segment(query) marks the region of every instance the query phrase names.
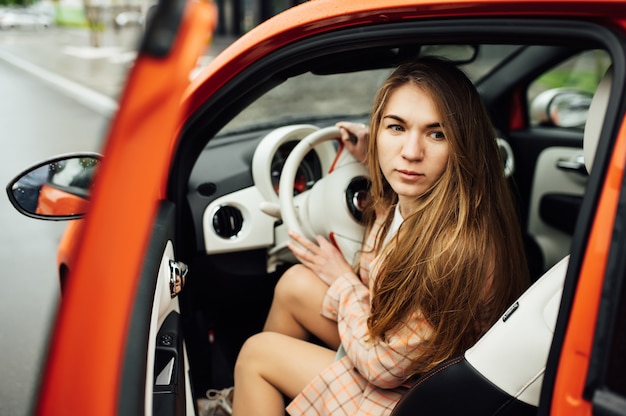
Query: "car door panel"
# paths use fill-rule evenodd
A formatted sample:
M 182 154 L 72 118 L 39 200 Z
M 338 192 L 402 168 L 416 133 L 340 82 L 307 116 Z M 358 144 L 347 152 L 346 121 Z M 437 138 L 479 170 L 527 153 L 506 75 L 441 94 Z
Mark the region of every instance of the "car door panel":
M 580 210 L 580 206 L 582 202 L 582 197 L 560 193 L 546 193 L 541 199 L 539 206 L 539 216 L 544 222 L 557 229 L 571 235 L 573 233 L 577 216 Z
M 528 227 L 528 232 L 539 245 L 544 256 L 544 268 L 549 268 L 569 253 L 572 234 L 584 192 L 587 179 L 586 173 L 562 167 L 572 165 L 579 161 L 583 154 L 582 148 L 562 147 L 549 147 L 542 151 L 537 160 L 531 192 Z
M 174 231 L 175 209 L 172 203 L 162 202 L 154 223 L 154 227 L 145 259 L 130 324 L 132 337 L 128 341 L 123 369 L 124 373 L 120 390 L 120 406 L 125 411 L 132 409 L 138 414 L 184 414 L 189 406 L 193 406 L 189 384 L 183 336 L 178 297 L 171 297 L 173 265 L 180 267 L 181 263 L 176 261 L 174 253 Z
M 186 413 L 186 403 L 183 399 L 187 390 L 185 384 L 185 367 L 182 326 L 179 312 L 172 311 L 167 317 L 156 335 L 156 341 L 154 363 L 154 378 L 147 378 L 147 382 L 154 380 L 153 399 L 153 411 L 146 414 L 159 415 L 181 415 Z
M 167 178 L 184 108 L 181 103 L 200 54 L 215 26 L 216 8 L 211 2 L 181 2 L 159 2 L 148 25 L 136 59 L 126 80 L 126 87 L 119 97 L 120 109 L 111 122 L 102 152 L 105 156 L 93 185 L 90 208 L 85 220 L 76 252 L 76 264 L 68 276 L 68 285 L 52 331 L 54 335 L 45 361 L 36 410 L 38 414 L 98 414 L 137 415 L 149 413 L 152 405 L 152 378 L 146 382 L 146 376 L 155 370 L 146 349 L 154 349 L 156 332 L 150 331 L 157 279 L 168 239 L 173 241 L 174 208 L 162 202 L 166 199 Z M 175 399 L 186 402 L 186 396 Z
M 509 132 L 507 139 L 511 146 L 515 160 L 515 168 L 513 186 L 518 197 L 521 224 L 527 237 L 527 249 L 533 280 L 542 274 L 568 253 L 571 237 L 571 232 L 577 217 L 587 177 L 569 169 L 563 169 L 562 165 L 576 162 L 578 156 L 582 154 L 582 131 L 553 128 L 531 128 Z
M 515 170 L 514 175 L 515 185 L 519 194 L 523 201 L 529 202 L 538 160 L 540 155 L 545 149 L 553 147 L 560 147 L 582 149 L 583 139 L 583 132 L 579 130 L 571 130 L 555 128 L 534 127 L 512 130 L 509 131 L 506 138 L 512 148 L 515 160 Z M 523 222 L 527 224 L 529 213 L 529 205 L 520 207 Z

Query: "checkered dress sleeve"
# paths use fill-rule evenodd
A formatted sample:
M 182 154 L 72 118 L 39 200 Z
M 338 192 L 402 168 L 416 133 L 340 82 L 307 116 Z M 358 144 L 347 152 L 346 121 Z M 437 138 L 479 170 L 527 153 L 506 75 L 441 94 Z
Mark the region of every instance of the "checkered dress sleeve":
M 416 314 L 396 330 L 388 332 L 386 340 L 371 339 L 367 326 L 367 318 L 369 314 L 369 289 L 358 278 L 355 274 L 344 274 L 329 289 L 336 295 L 338 324 L 341 340 L 347 355 L 334 363 L 317 376 L 287 407 L 288 414 L 293 416 L 298 415 L 347 415 L 389 415 L 408 387 L 406 380 L 406 371 L 415 356 L 419 354 L 419 346 L 423 339 L 429 334 L 430 326 Z
M 367 322 L 371 309 L 370 299 L 371 271 L 379 259 L 375 258 L 373 250 L 376 237 L 386 215 L 379 215 L 372 229 L 366 239 L 360 261 L 360 279 L 353 273 L 346 273 L 338 278 L 330 287 L 324 299 L 322 314 L 338 322 L 339 333 L 345 352 L 360 374 L 373 384 L 379 387 L 389 389 L 403 384 L 407 376 L 406 370 L 420 352 L 419 348 L 425 338 L 430 334 L 431 328 L 418 311 L 406 318 L 404 324 L 385 334 L 385 340 L 370 338 Z
M 406 371 L 420 352 L 420 346 L 430 333 L 431 327 L 419 313 L 414 313 L 405 320 L 404 324 L 386 333 L 385 340 L 370 337 L 367 322 L 370 312 L 370 304 L 369 291 L 354 276 L 344 276 L 341 289 L 338 313 L 338 327 L 341 340 L 347 356 L 360 374 L 370 383 L 378 387 L 386 389 L 394 388 L 403 384 L 408 376 Z

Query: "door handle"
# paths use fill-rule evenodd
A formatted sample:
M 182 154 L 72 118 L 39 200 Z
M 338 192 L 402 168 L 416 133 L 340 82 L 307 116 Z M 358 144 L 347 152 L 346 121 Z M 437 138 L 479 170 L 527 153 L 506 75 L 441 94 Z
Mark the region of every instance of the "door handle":
M 584 155 L 578 155 L 572 160 L 561 160 L 557 161 L 556 166 L 559 169 L 564 171 L 571 172 L 579 174 L 583 176 L 588 176 L 588 172 L 584 163 Z

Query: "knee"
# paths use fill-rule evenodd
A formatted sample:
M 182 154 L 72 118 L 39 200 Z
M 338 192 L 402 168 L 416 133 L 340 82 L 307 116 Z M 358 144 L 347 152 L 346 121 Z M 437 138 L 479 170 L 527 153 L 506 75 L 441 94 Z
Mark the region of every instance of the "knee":
M 235 373 L 247 372 L 254 371 L 266 358 L 268 349 L 272 347 L 274 333 L 268 332 L 260 332 L 249 337 L 242 346 L 236 360 L 235 367 Z
M 289 268 L 281 277 L 277 283 L 274 290 L 274 300 L 291 303 L 310 292 L 311 286 L 314 282 L 311 281 L 312 278 L 317 279 L 313 272 L 304 266 L 299 264 L 297 264 Z

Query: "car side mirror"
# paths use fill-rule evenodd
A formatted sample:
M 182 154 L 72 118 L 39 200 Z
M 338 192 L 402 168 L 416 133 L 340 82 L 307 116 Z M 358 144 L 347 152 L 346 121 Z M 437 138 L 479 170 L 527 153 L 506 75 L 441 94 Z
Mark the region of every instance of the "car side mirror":
M 40 163 L 24 171 L 10 182 L 6 188 L 8 197 L 13 206 L 21 213 L 27 216 L 40 219 L 55 220 L 64 220 L 82 218 L 87 211 L 89 204 L 89 196 L 92 183 L 101 155 L 93 153 L 82 153 L 60 156 Z
M 569 128 L 583 128 L 585 124 L 593 95 L 588 92 L 565 88 L 556 88 L 542 92 L 532 101 L 531 108 L 531 113 L 533 118 L 539 125 Z

